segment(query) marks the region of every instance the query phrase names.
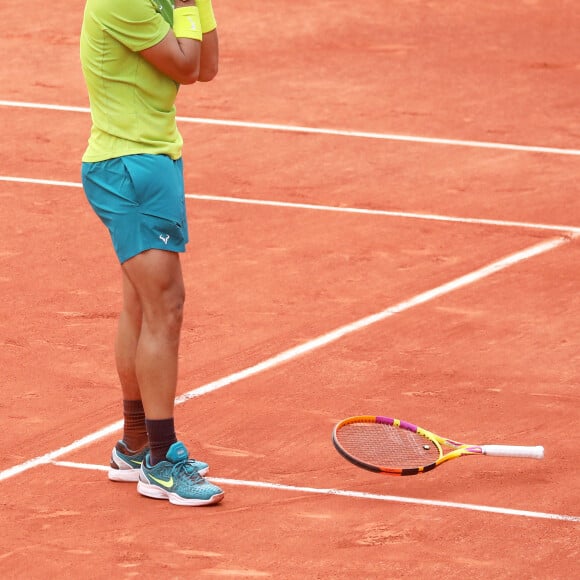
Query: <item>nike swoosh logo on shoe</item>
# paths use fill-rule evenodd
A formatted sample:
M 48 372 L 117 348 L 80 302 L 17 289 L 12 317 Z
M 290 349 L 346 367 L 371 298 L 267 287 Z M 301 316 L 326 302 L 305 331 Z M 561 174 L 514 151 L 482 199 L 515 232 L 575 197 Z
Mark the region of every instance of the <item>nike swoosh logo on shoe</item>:
M 174 485 L 174 481 L 172 476 L 169 480 L 162 480 L 155 477 L 149 474 L 148 477 L 157 483 L 166 488 L 170 488 Z

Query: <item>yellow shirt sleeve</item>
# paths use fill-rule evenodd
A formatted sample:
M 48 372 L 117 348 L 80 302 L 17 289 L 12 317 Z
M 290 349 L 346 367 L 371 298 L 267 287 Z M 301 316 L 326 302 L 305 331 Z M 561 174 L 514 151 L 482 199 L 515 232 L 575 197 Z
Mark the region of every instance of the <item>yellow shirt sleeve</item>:
M 93 15 L 94 20 L 112 37 L 133 52 L 137 52 L 147 49 L 161 41 L 169 31 L 170 26 L 161 13 L 163 7 L 162 3 L 154 0 L 93 0 L 89 2 Z

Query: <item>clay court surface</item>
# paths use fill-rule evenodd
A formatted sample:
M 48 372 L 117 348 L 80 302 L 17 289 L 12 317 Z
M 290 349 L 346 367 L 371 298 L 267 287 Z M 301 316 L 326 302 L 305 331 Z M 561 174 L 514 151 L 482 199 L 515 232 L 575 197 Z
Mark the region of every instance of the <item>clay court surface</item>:
M 211 464 L 210 478 L 226 490 L 223 503 L 210 508 L 182 508 L 140 496 L 133 484 L 113 484 L 105 476 L 111 448 L 120 435 L 121 406 L 112 348 L 120 302 L 120 273 L 107 234 L 89 207 L 80 185 L 80 162 L 90 127 L 88 103 L 77 56 L 83 2 L 33 2 L 2 6 L 0 85 L 0 363 L 2 370 L 0 473 L 0 575 L 5 578 L 248 578 L 319 579 L 376 578 L 569 579 L 578 574 L 580 518 L 580 454 L 575 433 L 580 421 L 580 195 L 579 13 L 574 1 L 550 0 L 504 2 L 373 0 L 357 5 L 332 0 L 214 3 L 221 37 L 221 73 L 213 83 L 182 88 L 178 101 L 192 242 L 183 260 L 188 295 L 180 360 L 178 435 L 195 455 Z M 417 477 L 387 477 L 358 469 L 338 456 L 331 443 L 332 427 L 342 418 L 359 414 L 380 414 L 405 419 L 452 438 L 470 442 L 545 446 L 545 460 L 465 457 Z

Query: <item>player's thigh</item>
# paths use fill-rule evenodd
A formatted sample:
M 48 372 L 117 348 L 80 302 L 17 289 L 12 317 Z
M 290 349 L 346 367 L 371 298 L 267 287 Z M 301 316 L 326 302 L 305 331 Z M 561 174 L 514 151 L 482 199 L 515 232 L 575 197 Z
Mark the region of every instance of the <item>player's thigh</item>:
M 122 267 L 122 272 L 123 280 L 122 278 L 123 296 L 123 308 L 133 321 L 140 321 L 142 314 L 142 309 L 141 300 L 137 291 L 137 289 L 129 277 L 126 271 Z
M 164 250 L 151 249 L 137 255 L 123 263 L 122 268 L 130 284 L 134 289 L 139 299 L 145 314 L 165 310 L 182 308 L 185 297 L 185 291 L 181 266 L 180 258 L 178 253 Z

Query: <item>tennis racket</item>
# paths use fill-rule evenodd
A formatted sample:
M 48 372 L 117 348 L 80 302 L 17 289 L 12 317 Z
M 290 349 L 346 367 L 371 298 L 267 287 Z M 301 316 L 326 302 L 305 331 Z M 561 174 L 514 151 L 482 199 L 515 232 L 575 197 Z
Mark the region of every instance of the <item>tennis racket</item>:
M 414 475 L 429 471 L 449 460 L 468 455 L 480 455 L 542 459 L 544 455 L 544 449 L 540 446 L 533 447 L 504 445 L 473 445 L 457 442 L 435 434 L 408 422 L 397 419 L 379 416 L 356 416 L 343 420 L 334 427 L 332 438 L 334 446 L 343 457 L 358 467 L 372 471 L 401 476 Z

